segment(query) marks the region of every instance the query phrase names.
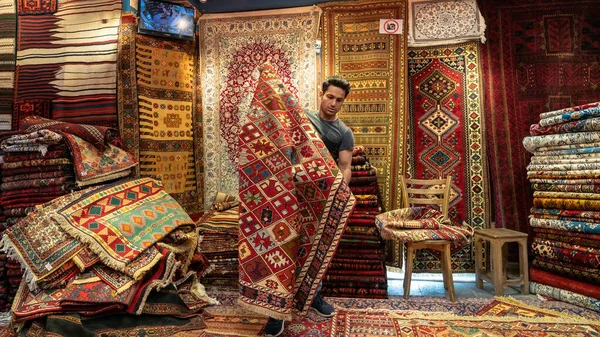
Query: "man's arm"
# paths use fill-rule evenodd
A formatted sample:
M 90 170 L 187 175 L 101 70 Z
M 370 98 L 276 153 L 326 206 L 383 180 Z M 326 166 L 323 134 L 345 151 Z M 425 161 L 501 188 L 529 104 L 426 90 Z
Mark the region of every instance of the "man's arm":
M 339 152 L 338 162 L 338 166 L 340 169 L 343 175 L 344 180 L 349 184 L 350 183 L 351 175 L 352 152 L 351 148 L 346 150 L 343 150 Z

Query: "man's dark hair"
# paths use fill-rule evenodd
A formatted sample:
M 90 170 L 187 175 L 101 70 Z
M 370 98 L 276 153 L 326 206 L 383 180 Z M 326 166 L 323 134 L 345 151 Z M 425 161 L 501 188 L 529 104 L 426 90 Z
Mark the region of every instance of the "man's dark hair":
M 325 93 L 329 87 L 331 85 L 343 89 L 345 92 L 345 97 L 347 97 L 350 92 L 350 86 L 349 82 L 345 79 L 341 77 L 337 76 L 328 76 L 322 84 L 322 92 Z

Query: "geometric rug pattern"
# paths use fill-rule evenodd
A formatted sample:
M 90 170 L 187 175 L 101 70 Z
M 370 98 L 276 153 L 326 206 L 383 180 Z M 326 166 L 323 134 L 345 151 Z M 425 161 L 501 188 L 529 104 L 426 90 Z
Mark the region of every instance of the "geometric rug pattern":
M 387 299 L 326 298 L 336 309 L 336 315 L 329 319 L 310 313 L 307 317 L 287 322 L 283 337 L 315 336 L 345 337 L 416 336 L 479 336 L 485 333 L 489 336 L 524 336 L 527 329 L 533 332 L 532 336 L 592 336 L 600 331 L 600 313 L 557 301 L 533 300 L 520 301 L 509 298 L 463 298 L 454 303 L 444 298 L 426 297 L 410 298 L 406 301 L 396 295 Z M 219 306 L 210 307 L 205 310 L 214 317 L 206 320 L 207 329 L 196 334 L 205 337 L 228 336 L 258 336 L 268 318 L 242 309 L 238 306 L 236 293 L 220 292 L 212 294 L 221 302 Z M 178 334 L 177 337 L 192 337 L 192 332 Z M 563 334 L 556 333 L 560 328 Z M 578 332 L 569 334 L 572 330 Z
M 432 47 L 410 48 L 408 53 L 409 75 L 409 101 L 407 175 L 415 179 L 438 179 L 450 176 L 452 180 L 448 216 L 459 224 L 463 221 L 476 228 L 481 228 L 489 222 L 486 156 L 484 149 L 484 122 L 482 110 L 480 71 L 477 42 L 463 44 Z M 454 270 L 463 272 L 473 270 L 471 250 L 469 245 L 453 251 L 452 257 Z M 440 270 L 440 263 L 430 250 L 418 250 L 414 270 L 421 271 Z
M 406 107 L 406 42 L 406 34 L 379 34 L 380 18 L 401 19 L 406 23 L 407 5 L 406 1 L 380 1 L 350 1 L 326 3 L 319 5 L 323 10 L 323 26 L 322 35 L 323 51 L 322 62 L 323 76 L 340 75 L 349 81 L 352 89 L 339 114 L 340 118 L 353 130 L 356 145 L 364 147 L 365 155 L 369 158 L 372 165 L 377 168 L 377 173 L 384 209 L 391 210 L 400 205 L 401 196 L 397 188 L 399 177 L 405 173 L 405 157 Z
M 202 173 L 198 168 L 200 159 L 195 156 L 195 148 L 202 140 L 197 136 L 195 102 L 195 57 L 194 44 L 186 41 L 169 41 L 162 39 L 138 34 L 135 38 L 138 107 L 139 147 L 139 167 L 141 176 L 150 176 L 161 180 L 166 191 L 170 194 L 189 212 L 196 212 L 201 208 L 199 204 L 203 191 L 198 186 L 197 176 Z

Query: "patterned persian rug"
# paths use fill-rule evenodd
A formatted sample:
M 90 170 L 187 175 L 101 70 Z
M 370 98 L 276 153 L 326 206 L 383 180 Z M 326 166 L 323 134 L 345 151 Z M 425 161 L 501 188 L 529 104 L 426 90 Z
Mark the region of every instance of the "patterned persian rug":
M 276 318 L 290 320 L 293 315 L 305 316 L 313 300 L 318 287 L 334 255 L 354 204 L 355 199 L 336 164 L 304 113 L 297 98 L 286 88 L 274 67 L 267 63 L 262 68 L 253 96 L 246 122 L 241 127 L 239 152 L 240 156 L 239 175 L 240 201 L 238 254 L 239 262 L 240 305 L 253 311 Z
M 298 97 L 303 109 L 316 109 L 315 70 L 315 43 L 317 36 L 319 11 L 312 8 L 301 8 L 292 10 L 281 10 L 245 13 L 243 17 L 232 15 L 203 15 L 199 22 L 201 63 L 200 69 L 203 99 L 203 105 L 205 184 L 205 208 L 210 208 L 210 203 L 219 190 L 233 196 L 238 194 L 238 138 L 240 131 L 240 121 L 249 113 L 249 106 L 259 73 L 257 68 L 269 60 L 285 85 Z
M 478 8 L 476 0 L 465 0 L 439 1 L 433 2 L 425 0 L 411 0 L 409 3 L 409 46 L 417 46 L 446 45 L 479 40 L 485 43 L 485 22 Z
M 404 70 L 407 66 L 405 54 L 406 48 L 406 35 L 387 35 L 379 33 L 379 18 L 406 19 L 406 1 L 346 1 L 322 4 L 323 14 L 323 76 L 336 75 L 344 77 L 350 82 L 352 89 L 339 115 L 346 124 L 353 129 L 356 144 L 364 147 L 366 155 L 377 170 L 383 204 L 387 211 L 398 207 L 401 196 L 397 192 L 398 176 L 405 173 L 405 147 L 406 117 L 405 104 L 406 76 Z
M 14 0 L 0 0 L 0 131 L 4 131 L 11 130 L 12 126 L 13 97 L 14 93 L 15 61 L 16 22 L 16 8 Z
M 77 123 L 110 126 L 117 126 L 116 95 L 117 43 L 122 4 L 122 0 L 55 0 L 41 1 L 18 1 L 18 22 L 17 61 L 15 87 L 15 102 L 13 116 L 13 129 L 18 128 L 20 119 L 26 116 L 34 115 Z
M 201 176 L 200 169 L 201 165 L 196 165 L 196 144 L 202 140 L 196 136 L 197 126 L 194 105 L 195 74 L 194 69 L 194 44 L 190 42 L 169 41 L 139 34 L 136 38 L 136 62 L 138 105 L 139 159 L 140 175 L 154 177 L 162 180 L 165 190 L 170 194 L 189 212 L 196 212 L 200 207 L 199 201 L 202 194 L 197 177 Z M 131 111 L 127 111 L 127 118 L 131 118 Z
M 541 330 L 548 332 L 548 336 L 592 336 L 599 331 L 600 313 L 558 301 L 531 300 L 519 301 L 509 298 L 465 298 L 453 303 L 443 298 L 421 297 L 404 300 L 400 297 L 392 296 L 388 299 L 371 299 L 327 298 L 328 302 L 335 306 L 337 315 L 330 319 L 325 319 L 312 312 L 306 317 L 286 323 L 286 329 L 282 336 L 289 337 L 304 336 L 357 337 L 400 336 L 439 336 L 446 332 L 448 336 L 478 336 L 486 333 L 490 336 L 523 336 L 525 328 L 537 329 L 538 333 L 531 336 L 541 336 Z M 222 336 L 258 336 L 266 322 L 267 318 L 240 308 L 236 303 L 238 296 L 234 293 L 221 292 L 213 295 L 221 302 L 219 306 L 210 307 L 205 310 L 214 317 L 206 320 L 207 329 L 202 332 L 187 332 L 176 335 L 180 337 L 197 336 L 211 337 Z M 557 334 L 556 330 L 567 333 L 577 328 L 581 334 Z M 512 329 L 520 334 L 509 334 Z M 433 326 L 439 333 L 432 331 Z
M 452 176 L 452 184 L 449 216 L 460 224 L 463 220 L 473 227 L 480 228 L 488 223 L 487 186 L 486 156 L 483 143 L 484 121 L 481 112 L 481 105 L 478 48 L 477 42 L 464 44 L 435 47 L 411 48 L 408 53 L 409 75 L 409 98 L 408 146 L 407 172 L 410 177 L 418 179 L 433 179 Z M 430 250 L 419 250 L 415 259 L 415 271 L 429 272 L 441 268 L 439 260 Z M 462 272 L 474 270 L 470 245 L 452 253 L 454 270 Z M 400 249 L 396 243 L 396 249 Z
M 523 138 L 529 135 L 529 127 L 539 122 L 540 113 L 598 101 L 600 94 L 600 37 L 597 31 L 600 8 L 595 0 L 574 1 L 570 0 L 543 1 L 537 0 L 511 0 L 501 1 L 483 0 L 478 2 L 486 19 L 487 27 L 487 42 L 481 49 L 482 71 L 484 82 L 484 111 L 486 115 L 486 136 L 490 167 L 490 183 L 493 187 L 494 209 L 496 226 L 528 232 L 530 228 L 527 219 L 532 202 L 532 195 L 525 170 L 531 156 L 522 145 Z

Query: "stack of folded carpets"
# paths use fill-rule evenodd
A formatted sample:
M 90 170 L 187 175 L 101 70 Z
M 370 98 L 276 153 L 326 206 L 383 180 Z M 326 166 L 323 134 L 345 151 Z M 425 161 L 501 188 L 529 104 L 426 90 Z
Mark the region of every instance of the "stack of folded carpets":
M 199 248 L 210 264 L 209 268 L 203 273 L 201 280 L 203 285 L 218 288 L 238 288 L 239 284 L 238 236 L 238 231 L 239 213 L 237 201 L 235 197 L 224 195 L 220 193 L 213 204 L 212 209 L 205 213 L 203 217 L 197 221 L 196 225 L 199 231 L 201 238 Z
M 323 280 L 322 294 L 328 296 L 374 298 L 387 298 L 387 277 L 385 265 L 384 243 L 375 224 L 375 218 L 382 210 L 376 171 L 364 154 L 364 148 L 358 146 L 353 150 L 352 167 L 352 176 L 350 184 L 350 188 L 356 199 L 355 207 L 350 216 L 337 251 Z
M 531 126 L 530 130 L 531 136 L 525 138 L 523 142 L 526 149 L 533 154 L 527 174 L 534 191 L 534 197 L 530 220 L 534 235 L 531 249 L 534 257 L 530 274 L 532 292 L 551 297 L 570 303 L 600 311 L 600 102 L 565 109 L 542 113 L 540 122 Z
M 6 311 L 10 309 L 9 292 L 10 286 L 8 281 L 7 272 L 7 258 L 6 253 L 0 252 L 0 311 Z M 7 217 L 4 213 L 4 208 L 0 202 L 0 239 L 5 229 L 8 228 Z M 18 134 L 18 132 L 2 132 L 0 135 L 0 144 L 4 139 L 13 135 Z M 0 167 L 0 184 L 2 181 L 2 170 Z M 4 154 L 0 148 L 0 158 L 3 158 Z M 2 159 L 0 159 L 0 163 L 2 163 Z
M 21 121 L 21 131 L 17 134 L 4 137 L 0 144 L 0 187 L 2 193 L 0 199 L 4 228 L 9 228 L 33 210 L 35 206 L 44 203 L 68 193 L 73 190 L 101 183 L 130 175 L 131 168 L 137 164 L 131 155 L 114 145 L 120 142 L 117 133 L 114 129 L 98 126 L 93 126 L 55 121 L 36 116 L 28 116 Z M 8 259 L 5 263 L 5 273 L 0 282 L 8 280 L 8 293 L 7 304 L 11 304 L 21 281 L 22 271 L 18 262 Z M 0 292 L 5 289 L 0 284 Z
M 197 278 L 198 272 L 205 268 L 201 265 L 195 264 L 199 237 L 193 222 L 177 202 L 165 191 L 160 182 L 149 178 L 122 180 L 111 184 L 95 186 L 68 194 L 41 205 L 4 233 L 0 246 L 10 257 L 17 258 L 26 272 L 12 307 L 11 328 L 21 329 L 21 335 L 84 336 L 96 335 L 159 336 L 170 336 L 181 331 L 198 330 L 205 327 L 201 313 L 203 307 L 216 302 L 207 296 Z
M 72 160 L 61 134 L 46 130 L 32 132 L 15 135 L 5 138 L 0 144 L 0 192 L 0 206 L 3 210 L 4 224 L 3 230 L 11 227 L 20 220 L 36 206 L 65 194 L 74 187 L 74 178 Z M 23 273 L 19 263 L 13 259 L 7 259 L 4 263 L 5 274 L 2 281 L 7 282 L 6 288 L 0 288 L 0 291 L 6 290 L 8 294 L 5 304 L 10 306 L 17 292 Z

